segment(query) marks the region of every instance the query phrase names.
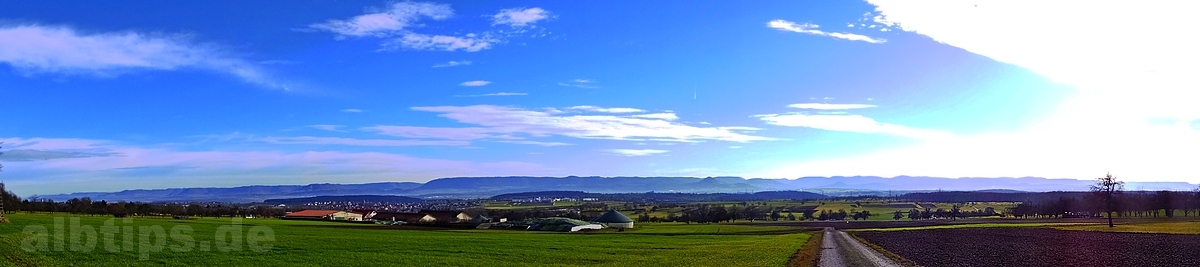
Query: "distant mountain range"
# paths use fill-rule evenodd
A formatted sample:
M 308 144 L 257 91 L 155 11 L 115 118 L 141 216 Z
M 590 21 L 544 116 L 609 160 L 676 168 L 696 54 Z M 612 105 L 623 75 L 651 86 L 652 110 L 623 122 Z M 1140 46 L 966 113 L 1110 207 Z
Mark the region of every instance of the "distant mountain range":
M 535 192 L 504 194 L 490 197 L 494 200 L 516 200 L 542 198 L 573 198 L 577 199 L 594 198 L 602 200 L 625 201 L 640 201 L 644 200 L 693 202 L 698 201 L 744 201 L 789 200 L 812 200 L 829 198 L 828 196 L 804 191 L 767 191 L 752 193 L 607 193 L 590 193 L 579 191 L 541 191 Z
M 338 195 L 334 196 L 322 196 L 298 198 L 270 199 L 263 201 L 268 204 L 276 205 L 281 204 L 294 205 L 317 202 L 380 202 L 403 203 L 422 202 L 424 199 L 403 196 L 383 195 Z
M 948 178 L 901 176 L 890 178 L 867 176 L 804 177 L 795 179 L 773 179 L 730 177 L 584 177 L 571 176 L 567 177 L 460 177 L 435 179 L 425 183 L 403 182 L 391 182 L 359 184 L 266 185 L 225 188 L 188 188 L 128 190 L 117 192 L 92 192 L 37 196 L 58 201 L 74 198 L 90 197 L 95 200 L 163 202 L 180 201 L 229 202 L 259 202 L 269 199 L 348 195 L 393 195 L 423 198 L 485 198 L 502 194 L 544 191 L 581 191 L 591 193 L 635 193 L 652 192 L 675 193 L 750 193 L 766 191 L 786 191 L 801 190 L 830 196 L 877 195 L 896 195 L 905 193 L 939 191 L 967 191 L 990 190 L 997 192 L 1016 191 L 1040 192 L 1051 191 L 1085 191 L 1093 181 L 1089 180 L 1039 178 L 1035 177 L 1005 178 Z M 1195 185 L 1182 182 L 1130 182 L 1125 185 L 1127 190 L 1193 190 Z
M 186 188 L 126 190 L 117 192 L 88 192 L 54 195 L 43 195 L 35 197 L 59 201 L 63 201 L 73 198 L 79 198 L 88 197 L 94 200 L 120 201 L 171 202 L 177 201 L 184 202 L 196 201 L 209 202 L 233 202 L 237 203 L 260 202 L 268 199 L 291 198 L 338 195 L 401 195 L 405 192 L 422 185 L 421 183 L 405 182 L 386 182 L 382 183 L 352 184 L 272 185 L 262 185 L 225 188 Z

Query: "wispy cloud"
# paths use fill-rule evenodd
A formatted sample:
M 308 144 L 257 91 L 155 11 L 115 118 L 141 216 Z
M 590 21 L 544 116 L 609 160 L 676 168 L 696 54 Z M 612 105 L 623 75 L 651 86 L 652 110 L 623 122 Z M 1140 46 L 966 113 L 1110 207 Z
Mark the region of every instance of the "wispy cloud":
M 497 93 L 482 94 L 472 95 L 455 95 L 455 97 L 479 97 L 500 96 L 524 96 L 528 94 L 526 93 L 522 93 L 504 92 L 501 92 Z
M 506 25 L 514 27 L 520 27 L 531 26 L 538 21 L 551 18 L 550 12 L 547 11 L 541 8 L 533 7 L 535 8 L 520 8 L 504 9 L 492 16 L 493 21 L 493 25 Z
M 644 110 L 633 108 L 607 108 L 595 106 L 585 105 L 580 106 L 572 106 L 565 109 L 572 110 L 577 110 L 593 112 L 610 113 L 638 113 L 645 112 Z
M 600 86 L 596 85 L 596 81 L 592 80 L 584 79 L 576 79 L 569 82 L 562 82 L 556 83 L 560 86 L 571 87 L 582 88 L 593 89 L 600 88 Z
M 448 19 L 454 16 L 454 10 L 447 4 L 412 2 L 403 2 L 390 5 L 384 8 L 369 8 L 364 14 L 346 19 L 335 19 L 309 25 L 307 30 L 333 32 L 338 40 L 353 37 L 369 37 L 383 39 L 380 51 L 391 51 L 405 49 L 414 50 L 459 51 L 476 52 L 488 49 L 509 39 L 520 36 L 533 28 L 536 22 L 550 18 L 549 12 L 540 8 L 516 9 L 505 9 L 492 16 L 493 26 L 504 25 L 511 27 L 507 30 L 489 30 L 476 33 L 458 34 L 435 34 L 419 32 L 414 30 L 423 26 L 422 21 L 439 21 Z M 452 62 L 442 67 L 469 65 L 469 62 Z
M 739 132 L 758 129 L 747 127 L 699 127 L 677 123 L 662 119 L 640 118 L 606 115 L 583 115 L 486 105 L 456 106 L 414 107 L 414 110 L 440 113 L 439 116 L 455 120 L 461 123 L 478 125 L 483 127 L 451 128 L 439 128 L 404 126 L 377 126 L 372 128 L 382 133 L 406 137 L 418 137 L 443 138 L 452 137 L 476 139 L 502 136 L 513 138 L 517 134 L 533 137 L 542 137 L 554 135 L 588 139 L 632 140 L 648 140 L 678 142 L 696 142 L 708 140 L 743 142 L 774 140 L 773 138 L 749 135 Z
M 792 104 L 787 106 L 793 108 L 805 109 L 828 110 L 840 110 L 855 109 L 872 108 L 876 107 L 875 105 L 865 104 L 838 104 L 816 103 L 801 103 L 797 104 Z
M 469 81 L 460 83 L 461 86 L 476 87 L 481 86 L 485 86 L 491 83 L 490 81 L 479 80 L 475 80 L 473 81 Z
M 373 152 L 346 152 L 305 150 L 297 152 L 273 151 L 226 151 L 222 150 L 188 151 L 174 149 L 170 146 L 142 146 L 120 145 L 112 141 L 76 139 L 51 139 L 43 138 L 17 139 L 9 138 L 2 141 L 15 147 L 43 150 L 59 156 L 30 160 L 4 162 L 12 171 L 6 170 L 4 177 L 9 184 L 22 184 L 22 193 L 31 194 L 65 193 L 82 190 L 101 191 L 132 189 L 203 186 L 235 186 L 251 180 L 261 184 L 289 184 L 337 181 L 344 182 L 365 182 L 380 181 L 384 176 L 388 180 L 419 181 L 448 176 L 508 175 L 548 174 L 548 168 L 538 164 L 509 161 L 481 162 L 422 158 L 400 154 Z M 376 146 L 392 146 L 409 144 L 373 141 L 346 141 L 334 139 L 276 138 L 278 142 L 292 144 L 326 144 Z M 83 157 L 61 157 L 77 152 L 63 149 L 88 147 L 93 155 Z M 163 170 L 150 176 L 129 171 L 148 168 Z M 130 181 L 136 181 L 136 187 L 130 188 Z
M 255 63 L 237 57 L 215 45 L 194 43 L 184 36 L 157 35 L 128 32 L 85 34 L 66 27 L 57 27 L 36 25 L 0 26 L 0 63 L 6 63 L 17 69 L 33 73 L 83 74 L 102 76 L 111 76 L 138 70 L 161 70 L 198 69 L 229 74 L 251 84 L 274 89 L 289 89 L 288 85 L 271 77 Z
M 913 128 L 901 125 L 882 123 L 860 115 L 811 115 L 796 113 L 788 113 L 786 114 L 768 114 L 755 116 L 768 123 L 774 125 L 794 127 L 805 127 L 825 130 L 864 133 L 870 133 L 885 134 L 923 139 L 940 139 L 954 136 L 946 131 Z
M 502 140 L 496 142 L 506 143 L 541 146 L 567 146 L 572 144 L 567 143 L 557 142 L 543 142 L 539 141 L 521 140 Z
M 453 67 L 458 66 L 467 66 L 472 64 L 472 61 L 467 61 L 463 60 L 465 61 L 449 61 L 445 63 L 441 63 L 433 65 L 432 67 L 435 68 Z
M 383 50 L 392 50 L 404 48 L 418 50 L 429 50 L 452 51 L 461 50 L 469 52 L 475 52 L 487 49 L 493 45 L 502 42 L 501 39 L 488 33 L 480 34 L 470 33 L 463 36 L 433 35 L 425 34 L 411 33 L 384 43 Z
M 407 28 L 415 26 L 422 19 L 442 20 L 452 17 L 454 13 L 452 8 L 448 5 L 442 4 L 410 2 L 401 2 L 392 4 L 384 9 L 371 9 L 368 13 L 343 20 L 331 20 L 321 23 L 316 23 L 308 26 L 312 29 L 333 32 L 340 38 L 369 36 L 386 37 L 408 33 Z
M 501 132 L 494 129 L 474 127 L 454 128 L 427 127 L 415 126 L 400 126 L 378 125 L 377 126 L 365 127 L 361 129 L 374 132 L 385 135 L 412 138 L 429 138 L 455 140 L 472 140 L 496 137 L 495 133 Z
M 664 120 L 668 120 L 672 121 L 674 120 L 678 120 L 679 118 L 676 114 L 672 113 L 654 113 L 650 114 L 642 114 L 634 115 L 631 117 L 640 118 L 659 119 Z
M 351 113 L 359 113 L 364 112 L 364 110 L 358 109 L 343 109 L 342 112 Z
M 0 138 L 0 143 L 5 143 L 4 147 L 14 150 L 18 149 L 37 150 L 58 150 L 81 151 L 93 151 L 96 149 L 112 146 L 111 142 L 85 139 L 44 138 L 29 138 L 25 139 L 19 138 Z
M 665 150 L 647 149 L 610 149 L 606 151 L 616 154 L 626 156 L 647 156 L 657 154 L 665 153 L 670 151 Z
M 358 139 L 350 138 L 328 137 L 299 136 L 295 137 L 265 137 L 256 140 L 268 143 L 281 144 L 331 145 L 368 146 L 382 147 L 385 146 L 465 146 L 471 144 L 467 141 L 447 140 L 396 140 L 374 139 Z
M 83 151 L 61 150 L 48 150 L 26 149 L 11 149 L 4 152 L 3 156 L 0 156 L 0 161 L 16 162 L 60 159 L 73 158 L 104 157 L 118 155 L 112 152 L 91 152 Z
M 868 36 L 850 33 L 836 32 L 826 32 L 818 29 L 819 25 L 808 23 L 799 24 L 794 22 L 783 20 L 773 20 L 767 23 L 768 27 L 784 31 L 788 31 L 813 35 L 824 36 L 845 40 L 858 41 L 862 41 L 872 43 L 883 43 L 887 41 L 885 39 L 869 37 Z
M 386 147 L 409 146 L 466 146 L 471 144 L 463 140 L 419 140 L 411 139 L 405 140 L 383 139 L 364 139 L 336 137 L 292 136 L 284 136 L 280 137 L 272 136 L 262 137 L 251 134 L 246 134 L 236 132 L 229 134 L 224 134 L 191 136 L 197 138 L 204 142 L 229 142 L 242 143 L 246 142 L 263 143 L 287 145 L 321 145 L 344 146 L 367 146 Z M 314 128 L 329 128 L 329 131 L 340 132 L 345 132 L 340 125 L 333 125 L 337 127 L 319 127 L 325 125 L 317 125 L 318 127 L 308 126 Z
M 345 127 L 342 125 L 330 125 L 325 124 L 321 125 L 311 125 L 307 126 L 307 127 L 320 130 L 329 131 L 342 132 L 344 131 L 340 129 Z

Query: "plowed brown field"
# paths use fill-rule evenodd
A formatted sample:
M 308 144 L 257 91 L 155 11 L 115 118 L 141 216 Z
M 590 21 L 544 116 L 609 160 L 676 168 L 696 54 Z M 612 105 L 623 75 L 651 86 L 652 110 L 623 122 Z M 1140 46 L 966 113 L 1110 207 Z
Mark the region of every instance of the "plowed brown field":
M 1058 230 L 1043 228 L 967 228 L 879 232 L 857 232 L 856 235 L 885 249 L 924 266 L 1127 266 L 1200 266 L 1200 235 L 1121 233 Z

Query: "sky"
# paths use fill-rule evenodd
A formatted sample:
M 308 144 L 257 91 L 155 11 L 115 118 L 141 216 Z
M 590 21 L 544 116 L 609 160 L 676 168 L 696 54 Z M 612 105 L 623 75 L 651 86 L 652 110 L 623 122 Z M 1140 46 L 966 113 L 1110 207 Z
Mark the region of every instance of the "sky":
M 762 178 L 871 175 L 886 176 L 1095 178 L 1111 172 L 1125 181 L 1200 182 L 1194 167 L 1200 156 L 1200 64 L 1190 13 L 1200 5 L 1191 1 L 915 1 L 872 0 L 866 1 L 683 2 L 679 1 L 447 1 L 443 2 L 323 1 L 253 1 L 7 2 L 0 5 L 0 103 L 1 179 L 20 195 L 158 188 L 427 180 L 455 176 L 736 176 Z

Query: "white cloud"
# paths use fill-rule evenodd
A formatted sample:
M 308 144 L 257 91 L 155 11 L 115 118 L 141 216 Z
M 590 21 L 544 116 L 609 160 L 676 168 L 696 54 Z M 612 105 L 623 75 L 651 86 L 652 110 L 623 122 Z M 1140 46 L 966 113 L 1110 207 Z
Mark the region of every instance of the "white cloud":
M 1078 90 L 1044 117 L 1029 126 L 1004 132 L 965 136 L 864 155 L 781 166 L 775 173 L 789 176 L 833 174 L 852 166 L 872 166 L 856 174 L 873 175 L 1002 176 L 1037 176 L 1071 178 L 1093 178 L 1110 171 L 1128 181 L 1196 181 L 1194 166 L 1195 153 L 1200 150 L 1200 131 L 1186 124 L 1200 119 L 1200 106 L 1194 103 L 1200 96 L 1200 80 L 1194 78 L 1200 71 L 1200 39 L 1184 33 L 1194 32 L 1193 14 L 1200 4 L 1192 1 L 1153 1 L 1133 3 L 1110 1 L 901 1 L 869 0 L 877 6 L 873 22 L 898 30 L 927 36 L 933 40 L 999 61 L 1023 67 L 1056 81 L 1074 86 Z M 1165 126 L 1146 123 L 1152 118 L 1171 118 Z
M 783 177 L 847 175 L 874 175 L 883 176 L 914 175 L 952 177 L 1023 177 L 1027 176 L 1084 179 L 1098 177 L 1109 171 L 1127 181 L 1162 181 L 1197 182 L 1192 170 L 1195 157 L 1189 156 L 1200 150 L 1200 133 L 1167 129 L 1146 130 L 1121 131 L 1119 135 L 1096 133 L 1084 135 L 1069 132 L 1036 130 L 1017 133 L 987 134 L 936 140 L 913 146 L 884 150 L 862 155 L 783 164 L 762 174 L 766 177 Z
M 471 33 L 464 36 L 431 35 L 427 34 L 410 33 L 394 39 L 383 44 L 383 50 L 391 50 L 403 48 L 418 50 L 429 50 L 452 51 L 462 50 L 469 52 L 475 52 L 487 49 L 493 45 L 501 42 L 504 40 L 486 33 L 481 35 Z
M 33 73 L 81 74 L 110 76 L 136 70 L 163 70 L 198 69 L 229 74 L 249 83 L 264 87 L 287 90 L 288 86 L 270 77 L 255 63 L 233 56 L 214 45 L 198 44 L 183 36 L 160 36 L 132 32 L 83 34 L 69 28 L 34 25 L 0 26 L 0 62 L 9 64 L 17 69 Z
M 389 146 L 465 146 L 470 144 L 470 142 L 454 140 L 396 140 L 374 139 L 357 139 L 349 138 L 327 137 L 297 136 L 299 137 L 265 137 L 256 140 L 268 143 L 281 144 L 331 145 L 368 146 L 380 147 Z
M 496 130 L 492 129 L 475 127 L 453 128 L 426 127 L 414 126 L 399 126 L 377 125 L 378 126 L 365 127 L 361 129 L 376 132 L 381 134 L 400 137 L 417 138 L 450 139 L 448 140 L 471 140 L 495 137 Z
M 645 112 L 644 110 L 633 108 L 606 108 L 595 106 L 584 105 L 582 106 L 574 106 L 565 108 L 571 110 L 578 110 L 594 112 L 609 113 L 638 113 Z
M 771 138 L 743 134 L 738 131 L 757 130 L 749 127 L 699 127 L 676 123 L 661 119 L 638 118 L 604 115 L 575 115 L 497 106 L 478 105 L 469 106 L 413 107 L 414 110 L 440 113 L 439 116 L 455 120 L 461 123 L 477 125 L 482 127 L 446 128 L 403 126 L 377 126 L 366 129 L 394 136 L 421 138 L 437 138 L 467 140 L 487 138 L 498 138 L 521 139 L 512 135 L 519 134 L 534 137 L 542 137 L 554 135 L 588 139 L 633 140 L 648 140 L 678 142 L 696 142 L 710 140 L 744 142 L 775 140 Z
M 359 113 L 364 112 L 363 110 L 359 109 L 343 109 L 342 112 L 351 113 Z
M 344 131 L 340 129 L 344 127 L 343 125 L 310 125 L 309 128 L 312 128 L 327 131 L 332 131 L 339 132 Z
M 787 106 L 793 108 L 806 109 L 829 110 L 838 110 L 855 109 L 872 108 L 876 107 L 875 105 L 865 104 L 838 104 L 816 103 L 801 103 L 797 104 L 792 104 Z
M 422 19 L 444 20 L 453 16 L 453 11 L 448 5 L 442 4 L 405 2 L 393 4 L 382 10 L 377 10 L 345 20 L 330 20 L 323 23 L 310 24 L 309 28 L 332 32 L 341 37 L 361 37 L 365 36 L 386 37 L 407 33 L 407 28 L 414 26 Z
M 1200 46 L 1200 39 L 1179 33 L 1192 31 L 1191 11 L 1200 8 L 1200 3 L 1188 1 L 1155 1 L 1137 5 L 1117 2 L 1102 2 L 1083 4 L 1071 2 L 979 1 L 968 3 L 952 1 L 927 1 L 920 3 L 873 0 L 879 15 L 873 19 L 878 23 L 906 31 L 928 36 L 937 41 L 1000 61 L 1024 67 L 1054 80 L 1076 86 L 1081 90 L 1073 101 L 1101 106 L 1121 105 L 1120 114 L 1094 114 L 1097 118 L 1110 115 L 1128 118 L 1132 115 L 1162 115 L 1187 120 L 1200 119 L 1200 105 L 1194 105 L 1192 100 L 1200 96 L 1200 80 L 1195 79 L 1195 73 L 1200 73 L 1200 52 L 1194 48 Z M 1072 19 L 1063 22 L 1063 14 L 1071 14 Z
M 670 152 L 666 150 L 644 149 L 610 149 L 606 151 L 613 153 L 625 156 L 645 156 Z
M 900 125 L 881 123 L 869 118 L 858 115 L 810 115 L 794 113 L 786 114 L 768 114 L 755 116 L 768 123 L 774 125 L 794 127 L 804 127 L 834 131 L 887 134 L 922 139 L 938 139 L 952 137 L 950 133 L 943 131 L 936 130 L 918 129 Z
M 461 86 L 467 86 L 472 87 L 485 86 L 491 83 L 490 81 L 479 80 L 475 80 L 473 81 L 469 81 L 460 83 Z
M 474 95 L 457 95 L 454 97 L 478 97 L 499 96 L 523 96 L 527 95 L 529 94 L 525 93 L 503 92 L 502 92 L 497 93 L 480 94 Z
M 640 118 L 658 119 L 665 120 L 678 120 L 679 118 L 676 114 L 672 113 L 653 113 L 651 114 L 642 114 L 634 115 L 631 117 Z
M 560 82 L 556 84 L 560 86 L 571 87 L 582 88 L 593 89 L 600 88 L 594 80 L 580 79 L 576 79 L 569 82 Z
M 506 25 L 514 27 L 518 27 L 531 26 L 538 21 L 550 18 L 550 12 L 547 11 L 541 8 L 534 7 L 525 9 L 518 8 L 508 9 L 504 9 L 493 16 L 493 25 Z
M 855 41 L 862 41 L 872 43 L 883 43 L 887 41 L 884 39 L 871 37 L 863 35 L 849 33 L 835 32 L 825 32 L 818 29 L 818 25 L 809 23 L 799 24 L 794 22 L 783 20 L 773 20 L 767 23 L 768 27 L 784 31 L 788 31 L 807 34 L 831 37 L 839 39 Z
M 371 37 L 383 39 L 380 51 L 388 51 L 404 49 L 420 50 L 476 52 L 488 49 L 509 39 L 524 35 L 531 30 L 536 22 L 549 18 L 549 12 L 540 8 L 518 9 L 506 9 L 493 16 L 493 25 L 506 25 L 520 29 L 492 30 L 462 35 L 457 34 L 433 34 L 414 30 L 426 25 L 420 23 L 424 20 L 440 21 L 454 17 L 454 11 L 449 5 L 443 4 L 412 2 L 402 2 L 393 4 L 384 9 L 370 9 L 364 14 L 343 20 L 333 20 L 309 25 L 310 30 L 333 32 L 340 39 L 351 37 Z M 433 66 L 442 67 L 469 65 L 470 61 L 462 62 L 452 62 Z
M 543 142 L 539 141 L 519 140 L 502 140 L 497 142 L 505 143 L 520 144 L 526 145 L 549 146 L 567 146 L 572 144 L 567 143 L 557 142 Z
M 450 62 L 436 64 L 431 67 L 436 68 L 453 67 L 456 66 L 467 66 L 472 64 L 472 61 L 448 61 Z
M 295 152 L 271 151 L 184 151 L 165 146 L 126 146 L 103 140 L 33 138 L 29 139 L 8 138 L 2 141 L 13 146 L 74 154 L 73 149 L 85 148 L 97 155 L 85 157 L 63 157 L 15 162 L 5 162 L 5 182 L 14 188 L 19 186 L 22 194 L 44 194 L 86 191 L 113 191 L 131 189 L 130 184 L 135 183 L 137 188 L 242 186 L 248 179 L 260 184 L 293 184 L 337 181 L 345 183 L 355 183 L 381 181 L 425 181 L 433 178 L 459 176 L 549 174 L 549 169 L 542 165 L 509 161 L 481 162 L 420 158 L 399 154 L 372 152 L 301 151 Z M 137 170 L 156 170 L 148 175 Z M 361 145 L 373 146 L 377 144 L 357 143 Z

